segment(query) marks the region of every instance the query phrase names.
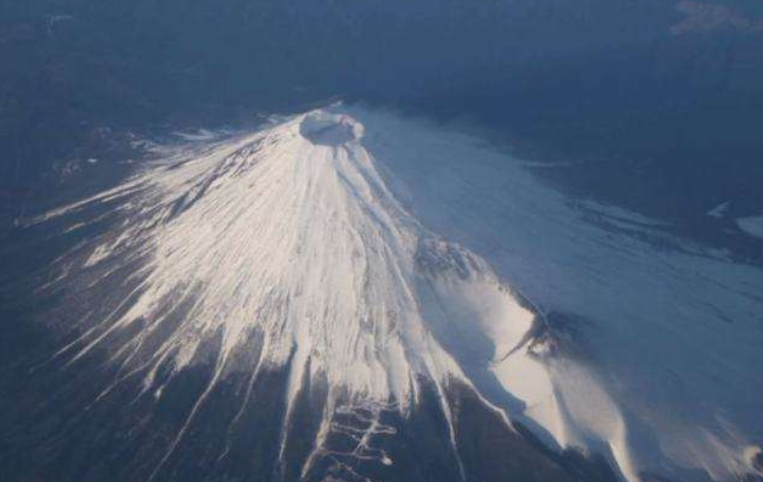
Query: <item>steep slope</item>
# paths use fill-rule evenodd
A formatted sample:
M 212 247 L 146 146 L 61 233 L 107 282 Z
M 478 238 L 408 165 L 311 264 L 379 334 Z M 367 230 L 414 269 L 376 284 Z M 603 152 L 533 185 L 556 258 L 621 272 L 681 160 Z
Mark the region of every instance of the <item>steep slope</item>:
M 725 262 L 711 253 L 666 254 L 654 248 L 654 241 L 669 242 L 649 221 L 595 205 L 575 205 L 532 179 L 517 163 L 468 137 L 394 116 L 337 106 L 279 121 L 259 132 L 170 148 L 125 183 L 98 196 L 22 222 L 29 230 L 50 226 L 79 243 L 56 261 L 49 279 L 34 296 L 55 301 L 38 315 L 61 339 L 59 349 L 35 368 L 49 374 L 61 365 L 79 385 L 89 415 L 68 425 L 78 427 L 119 412 L 123 423 L 141 420 L 138 428 L 124 429 L 131 454 L 121 454 L 121 469 L 148 480 L 214 480 L 223 473 L 253 480 L 484 480 L 644 480 L 654 473 L 686 480 L 725 480 L 753 473 L 760 427 L 753 424 L 756 407 L 741 410 L 761 388 L 754 375 L 762 327 L 751 322 L 762 302 L 744 285 L 763 278 L 758 270 L 727 266 L 736 277 L 681 289 Z M 644 290 L 643 276 L 659 278 L 668 274 L 679 315 L 664 311 L 664 292 Z M 652 387 L 642 377 L 661 377 L 664 368 L 674 374 L 686 393 L 702 393 L 707 405 L 676 397 L 662 379 Z M 721 367 L 710 378 L 729 376 L 729 386 L 709 387 L 701 359 L 709 354 Z M 732 316 L 739 337 L 712 344 L 721 317 Z M 728 297 L 714 305 L 694 292 Z M 416 461 L 404 447 L 417 444 L 423 455 Z M 578 447 L 592 456 L 587 459 L 562 450 Z M 658 311 L 643 308 L 635 303 L 653 303 Z M 683 331 L 676 345 L 668 334 Z M 78 373 L 98 374 L 83 382 Z M 687 344 L 708 341 L 700 350 Z M 747 433 L 735 427 L 747 420 Z

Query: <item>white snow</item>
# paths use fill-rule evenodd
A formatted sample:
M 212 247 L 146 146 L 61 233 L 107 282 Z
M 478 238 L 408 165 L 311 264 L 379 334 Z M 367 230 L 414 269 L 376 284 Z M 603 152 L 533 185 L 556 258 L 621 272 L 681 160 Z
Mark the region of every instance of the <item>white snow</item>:
M 721 218 L 725 217 L 728 211 L 730 205 L 730 201 L 726 201 L 714 207 L 714 208 L 707 212 L 708 216 L 716 218 Z
M 737 224 L 743 231 L 752 236 L 760 238 L 763 238 L 763 216 L 758 216 L 756 217 L 740 218 L 736 220 Z
M 763 272 L 694 246 L 685 252 L 659 249 L 648 242 L 659 223 L 613 207 L 574 202 L 537 181 L 519 162 L 471 137 L 420 121 L 341 105 L 290 118 L 257 133 L 166 149 L 166 156 L 113 190 L 33 219 L 33 224 L 62 216 L 80 217 L 89 206 L 115 202 L 116 227 L 75 254 L 83 274 L 145 258 L 147 267 L 133 276 L 141 282 L 110 316 L 94 320 L 78 341 L 60 351 L 75 360 L 100 347 L 109 347 L 124 374 L 143 373 L 146 390 L 162 393 L 153 378 L 161 364 L 171 362 L 176 372 L 210 357 L 200 348 L 219 335 L 221 347 L 213 353 L 216 372 L 204 396 L 231 372 L 248 372 L 253 381 L 263 366 L 288 368 L 288 414 L 307 377 L 325 377 L 330 385 L 328 407 L 313 456 L 331 452 L 320 442 L 329 430 L 343 430 L 331 414 L 341 409 L 340 393 L 375 416 L 390 409 L 408 413 L 417 400 L 418 380 L 427 379 L 443 392 L 454 379 L 473 387 L 490 406 L 527 425 L 551 445 L 604 451 L 628 481 L 637 482 L 643 470 L 678 476 L 686 469 L 702 468 L 718 481 L 749 469 L 749 447 L 763 438 L 761 362 Z M 389 457 L 361 436 L 357 440 L 358 452 L 390 464 Z M 254 338 L 262 341 L 262 356 L 259 364 L 248 357 Z M 126 340 L 112 335 L 139 325 L 138 335 Z M 392 435 L 387 425 L 371 423 L 375 434 Z M 560 327 L 548 321 L 554 312 L 567 315 Z M 168 321 L 175 311 L 184 315 L 178 325 Z M 78 286 L 78 279 L 68 276 L 59 282 Z M 451 416 L 443 395 L 443 412 Z
M 725 257 L 684 240 L 672 240 L 682 251 L 665 249 L 664 235 L 636 216 L 628 216 L 628 231 L 636 231 L 637 237 L 590 218 L 588 209 L 576 210 L 577 203 L 543 185 L 506 156 L 485 146 L 480 140 L 436 126 L 358 109 L 351 112 L 366 126 L 365 145 L 388 176 L 389 185 L 413 215 L 433 231 L 484 256 L 498 275 L 545 312 L 563 312 L 581 320 L 571 326 L 583 330 L 582 348 L 590 354 L 574 364 L 614 402 L 626 430 L 613 418 L 609 444 L 613 451 L 630 450 L 628 458 L 612 453 L 631 469 L 621 466 L 622 472 L 656 469 L 678 474 L 686 467 L 703 468 L 719 481 L 743 470 L 743 446 L 763 438 L 763 418 L 758 407 L 763 382 L 758 372 L 763 357 L 758 347 L 763 340 L 763 327 L 759 322 L 763 307 L 759 287 L 763 285 L 763 273 L 757 268 L 729 262 Z M 548 361 L 557 399 L 571 398 L 580 382 L 555 368 L 572 364 L 571 359 Z M 626 217 L 616 210 L 610 218 L 619 221 Z M 570 419 L 564 426 L 587 425 Z M 597 211 L 606 214 L 612 209 L 602 205 Z
M 200 129 L 196 131 L 179 131 L 172 133 L 176 136 L 186 141 L 197 142 L 206 141 L 210 141 L 218 137 L 217 133 L 204 129 Z

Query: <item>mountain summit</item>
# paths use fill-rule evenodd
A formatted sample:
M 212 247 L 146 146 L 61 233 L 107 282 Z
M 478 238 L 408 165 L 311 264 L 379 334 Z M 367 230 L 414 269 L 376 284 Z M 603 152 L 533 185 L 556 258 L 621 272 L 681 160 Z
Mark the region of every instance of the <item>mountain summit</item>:
M 712 310 L 696 293 L 720 293 L 716 284 L 695 281 L 685 273 L 712 270 L 712 254 L 676 253 L 648 262 L 641 257 L 657 251 L 646 239 L 662 235 L 648 219 L 590 204 L 575 204 L 535 180 L 514 160 L 472 138 L 388 114 L 335 106 L 277 121 L 254 134 L 222 137 L 168 148 L 120 186 L 27 222 L 28 229 L 51 225 L 66 239 L 94 229 L 56 262 L 57 275 L 38 288 L 58 300 L 39 314 L 60 340 L 57 352 L 36 368 L 45 377 L 72 377 L 64 386 L 80 387 L 66 405 L 79 414 L 73 425 L 98 434 L 74 447 L 76 463 L 86 466 L 94 443 L 127 447 L 115 470 L 131 480 L 438 480 L 641 481 L 653 474 L 718 481 L 755 472 L 759 449 L 732 422 L 711 411 L 694 418 L 670 419 L 686 393 L 700 393 L 733 407 L 725 394 L 708 391 L 700 358 L 708 353 L 665 343 L 672 337 L 698 344 L 719 329 L 716 318 L 728 306 L 718 297 Z M 664 376 L 655 363 L 671 366 L 684 385 L 681 392 L 630 391 L 645 376 Z M 673 306 L 649 292 L 649 275 L 673 286 L 676 302 L 700 329 L 669 318 Z M 759 303 L 746 292 L 747 282 L 761 274 L 741 267 L 724 294 Z M 626 372 L 617 359 L 656 352 L 664 358 L 646 359 L 636 372 Z M 619 278 L 617 266 L 642 263 L 644 267 L 629 279 Z M 535 238 L 537 222 L 552 226 L 556 239 Z M 735 355 L 746 363 L 757 356 L 750 346 Z M 606 300 L 595 308 L 584 304 L 594 292 Z M 567 270 L 574 263 L 584 278 L 573 282 Z M 735 389 L 742 403 L 756 389 Z M 744 321 L 737 328 L 743 333 L 761 329 Z M 746 379 L 738 364 L 727 373 Z M 654 305 L 636 310 L 635 299 Z M 51 367 L 63 363 L 65 376 Z M 672 367 L 671 351 L 681 353 Z M 626 284 L 621 296 L 608 296 Z

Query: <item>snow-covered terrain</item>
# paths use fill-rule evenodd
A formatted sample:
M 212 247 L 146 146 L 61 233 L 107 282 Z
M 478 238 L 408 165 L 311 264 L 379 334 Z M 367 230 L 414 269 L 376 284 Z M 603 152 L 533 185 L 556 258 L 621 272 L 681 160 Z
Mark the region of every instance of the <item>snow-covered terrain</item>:
M 730 205 L 730 201 L 726 201 L 716 206 L 712 209 L 707 212 L 708 216 L 716 218 L 721 218 L 725 217 L 728 211 Z
M 448 424 L 449 442 L 458 453 L 456 431 L 446 393 L 456 384 L 471 387 L 488 410 L 500 413 L 509 431 L 519 421 L 555 451 L 573 446 L 604 455 L 626 480 L 636 482 L 651 473 L 683 480 L 730 480 L 756 471 L 753 459 L 763 438 L 763 354 L 763 273 L 667 235 L 659 224 L 619 209 L 569 199 L 536 180 L 520 163 L 474 138 L 424 122 L 354 107 L 334 106 L 276 122 L 257 133 L 216 138 L 207 133 L 185 145 L 164 149 L 163 155 L 118 187 L 87 200 L 44 214 L 28 224 L 64 219 L 78 229 L 106 219 L 111 228 L 57 260 L 58 275 L 43 289 L 79 293 L 117 284 L 125 291 L 120 300 L 87 310 L 87 317 L 51 321 L 51 327 L 71 339 L 51 361 L 73 364 L 105 349 L 118 374 L 99 399 L 129 379 L 140 378 L 145 394 L 160 399 L 168 382 L 190 367 L 211 362 L 215 371 L 154 473 L 189 435 L 194 419 L 215 387 L 234 374 L 247 376 L 251 388 L 264 370 L 287 369 L 286 416 L 280 439 L 283 456 L 298 395 L 323 379 L 328 387 L 321 425 L 302 473 L 307 474 L 316 460 L 334 454 L 325 442 L 346 406 L 363 406 L 371 421 L 355 456 L 396 463 L 382 448 L 371 449 L 366 437 L 394 434 L 379 416 L 384 406 L 406 416 L 420 401 L 423 383 L 434 385 Z M 105 206 L 108 210 L 92 221 L 89 213 Z
M 737 219 L 736 221 L 738 225 L 742 230 L 751 235 L 759 238 L 763 238 L 763 216 L 759 216 L 755 217 L 750 217 Z

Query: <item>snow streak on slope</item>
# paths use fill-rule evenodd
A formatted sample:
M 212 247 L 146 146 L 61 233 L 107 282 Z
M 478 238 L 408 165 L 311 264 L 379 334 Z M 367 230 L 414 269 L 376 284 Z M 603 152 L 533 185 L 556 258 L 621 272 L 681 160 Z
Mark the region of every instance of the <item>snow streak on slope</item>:
M 754 371 L 761 358 L 750 347 L 761 341 L 761 328 L 749 321 L 761 308 L 761 300 L 749 294 L 745 283 L 763 279 L 759 272 L 740 269 L 742 281 L 696 283 L 715 268 L 705 255 L 668 256 L 632 235 L 643 235 L 649 221 L 591 205 L 579 208 L 535 181 L 511 160 L 464 136 L 444 133 L 428 125 L 367 111 L 330 108 L 291 118 L 253 135 L 202 143 L 170 153 L 114 190 L 44 215 L 37 222 L 67 215 L 80 221 L 94 207 L 108 207 L 111 230 L 62 259 L 63 273 L 52 285 L 70 284 L 72 292 L 120 283 L 129 293 L 104 316 L 99 312 L 62 328 L 81 333 L 57 355 L 72 364 L 104 348 L 121 372 L 103 396 L 127 378 L 141 377 L 145 392 L 160 397 L 169 379 L 159 373 L 212 362 L 215 372 L 164 459 L 172 454 L 215 386 L 233 373 L 246 374 L 250 388 L 265 369 L 288 369 L 286 425 L 300 392 L 317 380 L 327 380 L 328 394 L 321 428 L 302 473 L 307 473 L 317 458 L 336 455 L 324 442 L 348 406 L 365 406 L 360 416 L 373 418 L 354 455 L 394 464 L 382 449 L 370 446 L 368 437 L 395 435 L 377 416 L 390 408 L 406 415 L 418 402 L 422 380 L 435 385 L 446 418 L 451 412 L 445 394 L 453 381 L 475 388 L 488 408 L 524 424 L 553 447 L 585 447 L 609 457 L 625 479 L 636 482 L 644 471 L 683 475 L 684 469 L 701 469 L 719 481 L 750 470 L 751 437 L 762 435 L 754 425 L 747 434 L 734 427 L 756 413 L 755 407 L 744 412 L 729 397 L 747 403 L 760 387 Z M 683 399 L 653 389 L 644 378 L 660 375 L 670 369 L 687 392 L 706 394 L 709 403 L 685 405 L 692 414 L 679 417 Z M 727 376 L 749 385 L 718 396 L 704 377 L 702 357 L 710 355 L 718 365 L 712 379 Z M 707 347 L 719 329 L 711 319 L 740 304 L 750 308 L 730 314 L 741 337 Z M 644 288 L 649 277 L 671 277 L 671 299 Z M 658 358 L 640 360 L 635 354 L 652 350 Z M 448 420 L 452 446 L 456 444 L 453 421 Z M 283 427 L 281 456 L 289 441 Z
M 485 295 L 503 307 L 504 316 L 517 315 L 517 320 L 484 320 L 485 324 L 510 321 L 517 342 L 532 324 L 532 317 L 499 283 L 488 267 L 475 255 L 437 239 L 419 226 L 391 195 L 361 143 L 364 127 L 349 117 L 319 112 L 298 118 L 261 133 L 215 146 L 204 155 L 161 163 L 117 189 L 45 216 L 68 214 L 92 203 L 119 200 L 121 225 L 102 238 L 82 262 L 83 269 L 145 261 L 133 276 L 139 280 L 121 305 L 107 317 L 91 320 L 80 337 L 59 352 L 75 361 L 98 348 L 110 348 L 112 360 L 122 366 L 123 379 L 139 373 L 146 389 L 160 395 L 166 383 L 156 384 L 157 373 L 169 363 L 175 373 L 201 359 L 212 356 L 216 368 L 211 383 L 195 405 L 198 409 L 219 381 L 234 371 L 249 372 L 253 386 L 261 369 L 289 366 L 287 419 L 304 381 L 326 379 L 331 390 L 323 434 L 331 425 L 336 402 L 395 403 L 404 414 L 417 399 L 418 377 L 442 386 L 451 377 L 463 378 L 457 365 L 436 340 L 423 311 L 421 289 L 436 279 L 451 280 L 456 286 L 480 283 L 472 302 L 479 305 Z M 220 347 L 210 353 L 202 353 L 203 347 L 219 336 Z M 179 443 L 194 416 L 195 408 L 175 442 Z M 256 346 L 260 359 L 251 361 Z

